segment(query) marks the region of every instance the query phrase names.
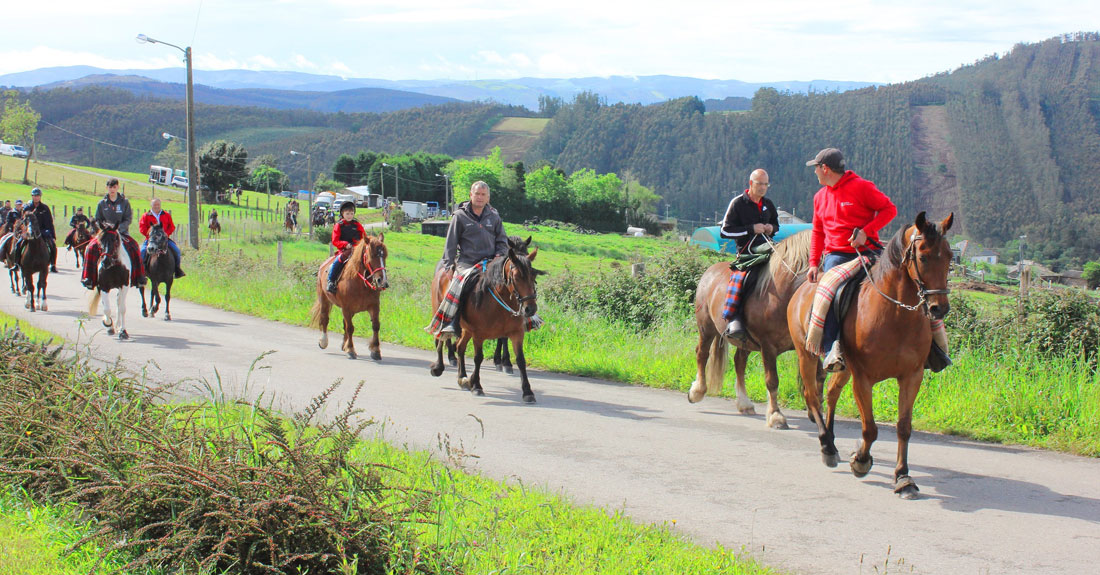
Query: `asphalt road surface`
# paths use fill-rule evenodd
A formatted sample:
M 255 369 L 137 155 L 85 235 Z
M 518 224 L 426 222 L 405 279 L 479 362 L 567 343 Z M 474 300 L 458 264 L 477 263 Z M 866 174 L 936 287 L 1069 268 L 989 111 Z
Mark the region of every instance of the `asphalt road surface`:
M 865 479 L 855 479 L 845 464 L 830 470 L 821 463 L 815 429 L 802 412 L 788 412 L 790 431 L 765 429 L 762 416 L 739 415 L 730 400 L 710 398 L 691 406 L 685 394 L 537 371 L 530 372 L 538 404 L 522 404 L 518 378 L 489 371 L 482 380 L 487 396 L 478 398 L 457 388 L 452 367 L 439 379 L 428 375 L 429 352 L 383 344 L 381 362 L 369 361 L 365 339 L 356 340 L 361 358 L 352 362 L 340 352 L 336 333 L 327 351 L 317 349 L 318 332 L 175 300 L 171 322 L 141 317 L 137 290 L 130 292 L 127 326 L 131 339 L 122 343 L 104 333 L 97 319 L 80 321 L 89 300 L 70 259 L 62 252 L 62 271 L 49 277 L 49 311 L 30 314 L 2 282 L 1 310 L 84 345 L 100 360 L 121 359 L 126 366 L 162 380 L 204 379 L 253 398 L 262 394 L 283 409 L 297 409 L 338 378 L 346 382 L 335 398 L 346 400 L 358 380 L 367 382 L 358 404 L 384 424 L 384 436 L 395 444 L 436 451 L 444 441 L 478 457 L 465 460 L 468 467 L 490 476 L 565 494 L 578 503 L 623 510 L 639 523 L 668 523 L 700 544 L 742 549 L 769 566 L 796 573 L 1079 574 L 1100 572 L 1100 461 L 1019 447 L 991 445 L 948 436 L 914 432 L 910 450 L 911 473 L 922 491 L 919 501 L 900 501 L 891 491 L 896 447 L 893 427 L 884 424 L 873 450 L 876 465 Z M 842 455 L 854 447 L 860 431 L 856 421 L 839 421 L 836 429 Z M 249 368 L 262 353 L 272 350 L 252 372 Z

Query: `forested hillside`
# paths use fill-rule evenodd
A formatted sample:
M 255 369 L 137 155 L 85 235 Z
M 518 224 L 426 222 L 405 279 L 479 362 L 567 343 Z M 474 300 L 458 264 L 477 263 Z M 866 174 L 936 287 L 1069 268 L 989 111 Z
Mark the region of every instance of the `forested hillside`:
M 244 145 L 252 157 L 269 154 L 283 158 L 291 149 L 310 155 L 314 174 L 332 165 L 339 155 L 365 149 L 395 154 L 420 151 L 460 156 L 475 145 L 479 137 L 504 116 L 530 115 L 527 109 L 493 104 L 458 103 L 416 108 L 386 113 L 328 114 L 305 110 L 283 110 L 205 105 L 196 105 L 196 131 L 200 143 L 224 138 Z M 30 91 L 27 95 L 33 108 L 42 114 L 43 122 L 38 133 L 38 144 L 45 144 L 47 158 L 72 163 L 138 171 L 146 171 L 155 154 L 167 145 L 161 135 L 165 131 L 180 136 L 186 135 L 184 110 L 179 101 L 142 98 L 125 91 L 100 87 Z M 297 161 L 284 167 L 294 182 L 305 182 L 307 165 Z
M 754 96 L 750 113 L 708 115 L 698 98 L 686 98 L 655 105 L 605 105 L 596 94 L 583 94 L 557 112 L 526 161 L 549 160 L 568 173 L 581 168 L 631 174 L 663 196 L 673 213 L 689 219 L 709 218 L 724 209 L 732 193 L 745 189 L 749 172 L 758 167 L 769 169 L 773 186 L 769 193 L 779 206 L 808 217 L 817 180 L 804 164 L 820 148 L 834 146 L 845 151 L 849 167 L 876 183 L 897 202 L 903 219 L 911 218 L 920 210 L 958 209 L 963 231 L 995 247 L 1026 233 L 1029 255 L 1065 265 L 1100 256 L 1100 80 L 1100 36 L 1089 33 L 1056 38 L 1037 44 L 1019 45 L 1002 57 L 993 56 L 951 72 L 912 82 L 844 93 L 790 94 L 764 88 Z

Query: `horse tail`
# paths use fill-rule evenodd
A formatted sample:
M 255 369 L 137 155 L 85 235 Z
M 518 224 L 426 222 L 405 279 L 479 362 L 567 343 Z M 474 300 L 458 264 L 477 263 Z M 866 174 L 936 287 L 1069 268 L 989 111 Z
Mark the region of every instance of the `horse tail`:
M 719 395 L 721 392 L 725 375 L 728 368 L 729 360 L 728 361 L 729 345 L 726 339 L 720 335 L 713 338 L 711 345 L 711 351 L 706 368 L 706 383 L 708 395 Z
M 100 290 L 96 289 L 93 295 L 89 307 L 88 315 L 94 317 L 97 313 L 97 309 L 100 303 L 102 293 Z
M 311 310 L 311 317 L 309 327 L 319 329 L 321 328 L 323 311 L 324 295 L 321 291 L 321 287 L 318 287 L 316 300 Z

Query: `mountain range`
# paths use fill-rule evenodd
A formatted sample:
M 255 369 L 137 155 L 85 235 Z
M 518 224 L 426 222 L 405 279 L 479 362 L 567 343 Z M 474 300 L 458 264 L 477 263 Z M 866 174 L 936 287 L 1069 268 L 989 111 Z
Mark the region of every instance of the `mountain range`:
M 438 98 L 423 100 L 424 104 L 452 101 L 488 101 L 537 109 L 540 95 L 571 101 L 577 93 L 597 92 L 609 103 L 651 104 L 681 97 L 722 100 L 728 97 L 751 97 L 759 88 L 767 87 L 794 93 L 841 92 L 874 85 L 868 82 L 818 80 L 752 83 L 735 80 L 713 80 L 666 75 L 569 78 L 529 78 L 472 80 L 392 80 L 353 78 L 292 72 L 239 70 L 195 71 L 196 101 L 267 107 L 294 107 L 330 111 L 381 111 L 363 103 L 374 98 L 394 97 L 407 104 L 417 101 L 414 96 L 397 94 L 403 92 Z M 185 71 L 181 68 L 150 69 L 104 69 L 88 66 L 48 67 L 0 76 L 0 85 L 21 88 L 94 85 L 104 85 L 122 88 L 133 93 L 182 98 L 182 88 L 170 89 L 155 83 L 184 84 Z M 333 108 L 341 101 L 354 102 L 354 109 Z M 305 92 L 311 95 L 297 98 L 287 92 Z M 389 90 L 394 92 L 360 92 L 364 89 Z M 333 94 L 325 98 L 318 93 Z

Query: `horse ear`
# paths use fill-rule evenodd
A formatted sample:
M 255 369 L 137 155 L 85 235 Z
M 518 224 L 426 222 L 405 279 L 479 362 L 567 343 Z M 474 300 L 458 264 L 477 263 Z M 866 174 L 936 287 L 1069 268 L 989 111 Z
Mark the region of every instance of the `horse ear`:
M 378 236 L 379 243 L 380 242 L 384 242 L 384 233 L 380 232 Z
M 507 259 L 515 259 L 515 253 L 514 249 L 510 246 L 509 245 L 508 251 L 506 255 Z
M 945 233 L 951 228 L 953 221 L 953 212 L 939 224 L 942 232 Z
M 538 247 L 537 247 L 532 251 L 531 251 L 527 258 L 529 262 L 533 262 L 535 259 L 537 255 L 538 251 Z
M 524 243 L 524 246 L 527 247 L 531 244 L 532 240 L 532 236 L 528 236 Z
M 927 225 L 926 212 L 922 211 L 917 215 L 915 222 L 915 226 L 922 232 L 926 229 Z

